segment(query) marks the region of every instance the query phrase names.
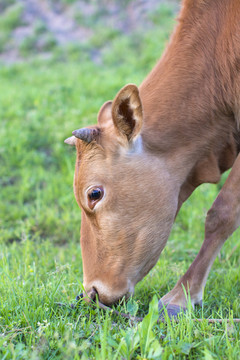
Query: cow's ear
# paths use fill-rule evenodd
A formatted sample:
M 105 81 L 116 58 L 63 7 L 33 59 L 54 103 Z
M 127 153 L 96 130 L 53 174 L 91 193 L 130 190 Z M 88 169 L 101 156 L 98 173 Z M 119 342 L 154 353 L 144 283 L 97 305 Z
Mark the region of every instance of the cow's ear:
M 129 142 L 135 139 L 139 134 L 142 128 L 143 116 L 142 106 L 137 86 L 133 84 L 128 84 L 119 91 L 114 100 L 112 106 L 112 117 L 114 125 L 120 135 L 128 140 Z
M 100 109 L 98 115 L 98 123 L 100 126 L 101 127 L 105 127 L 112 123 L 112 101 L 108 101 L 104 103 Z
M 99 125 L 104 125 L 106 121 L 108 121 L 112 116 L 112 101 L 109 100 L 104 103 L 99 111 L 98 116 L 98 121 Z

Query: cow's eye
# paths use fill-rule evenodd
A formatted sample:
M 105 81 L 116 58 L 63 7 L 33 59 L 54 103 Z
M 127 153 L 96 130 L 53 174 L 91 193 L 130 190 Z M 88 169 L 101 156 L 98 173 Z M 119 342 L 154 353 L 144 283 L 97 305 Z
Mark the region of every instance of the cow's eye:
M 98 201 L 101 200 L 104 194 L 103 188 L 101 187 L 95 187 L 88 190 L 88 205 L 90 209 L 93 209 Z
M 91 191 L 90 192 L 88 195 L 89 199 L 92 200 L 98 200 L 100 199 L 102 194 L 101 189 L 97 188 L 98 189 L 94 189 Z

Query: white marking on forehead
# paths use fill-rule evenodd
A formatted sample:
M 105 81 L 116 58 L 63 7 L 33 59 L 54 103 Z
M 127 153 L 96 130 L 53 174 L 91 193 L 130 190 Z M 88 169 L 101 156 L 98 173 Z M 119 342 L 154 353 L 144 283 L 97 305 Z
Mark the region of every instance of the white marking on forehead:
M 140 134 L 133 142 L 133 143 L 130 149 L 129 148 L 128 154 L 140 154 L 144 151 L 143 150 L 142 138 Z

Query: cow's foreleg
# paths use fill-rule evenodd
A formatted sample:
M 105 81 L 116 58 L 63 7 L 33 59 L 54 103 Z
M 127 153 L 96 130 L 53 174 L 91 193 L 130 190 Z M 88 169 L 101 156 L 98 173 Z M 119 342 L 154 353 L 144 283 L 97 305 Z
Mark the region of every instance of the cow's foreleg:
M 186 297 L 183 288 L 184 287 L 187 293 L 191 298 L 192 306 L 202 301 L 203 290 L 211 267 L 216 257 L 225 241 L 236 229 L 240 224 L 240 156 L 239 154 L 228 177 L 218 196 L 207 214 L 205 226 L 205 239 L 197 256 L 187 271 L 177 283 L 173 289 L 160 300 L 159 304 L 159 308 L 162 308 L 163 303 L 166 307 L 170 316 L 177 314 L 181 309 L 186 307 L 187 303 Z

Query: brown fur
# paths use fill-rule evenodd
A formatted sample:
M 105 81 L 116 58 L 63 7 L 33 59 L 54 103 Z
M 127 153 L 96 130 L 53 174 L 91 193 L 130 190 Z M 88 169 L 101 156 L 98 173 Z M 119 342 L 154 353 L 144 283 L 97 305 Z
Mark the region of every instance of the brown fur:
M 113 102 L 105 103 L 99 112 L 98 123 L 99 137 L 88 143 L 77 139 L 77 157 L 74 188 L 76 198 L 82 209 L 82 220 L 81 241 L 85 288 L 88 293 L 95 287 L 102 302 L 110 304 L 127 293 L 132 292 L 135 285 L 155 264 L 166 242 L 175 217 L 180 208 L 197 186 L 205 182 L 216 183 L 220 180 L 221 174 L 234 165 L 230 175 L 207 217 L 204 243 L 197 257 L 187 272 L 170 292 L 162 298 L 163 302 L 185 307 L 186 301 L 182 289 L 182 285 L 189 289 L 193 305 L 201 300 L 203 289 L 211 266 L 224 241 L 233 232 L 240 222 L 238 190 L 240 160 L 236 160 L 239 150 L 240 92 L 240 0 L 184 0 L 178 23 L 167 48 L 159 62 L 138 89 L 132 84 L 126 86 L 118 93 Z M 105 190 L 105 195 L 93 210 L 88 208 L 86 198 L 86 189 L 101 185 Z M 230 188 L 232 192 L 231 196 L 227 196 Z

